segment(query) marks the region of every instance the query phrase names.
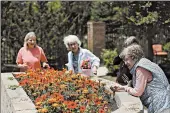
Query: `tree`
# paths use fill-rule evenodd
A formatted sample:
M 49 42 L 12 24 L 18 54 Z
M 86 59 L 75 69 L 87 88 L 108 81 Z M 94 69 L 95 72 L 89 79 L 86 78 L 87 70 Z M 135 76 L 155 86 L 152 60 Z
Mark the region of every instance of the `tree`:
M 43 48 L 48 59 L 52 65 L 58 65 L 58 68 L 63 68 L 65 63 L 67 63 L 67 51 L 65 47 L 63 42 L 63 38 L 67 35 L 72 34 L 78 35 L 82 41 L 84 35 L 87 34 L 87 22 L 89 19 L 90 11 L 89 6 L 90 8 L 91 2 L 75 2 L 71 1 L 67 2 L 53 1 L 37 1 L 33 2 L 29 1 L 25 2 L 26 1 L 15 2 L 3 1 L 2 4 L 2 45 L 1 44 L 2 50 L 2 65 L 5 63 L 10 63 L 15 64 L 15 61 L 18 50 L 23 46 L 23 41 L 26 34 L 31 31 L 34 31 L 37 37 L 37 43 Z
M 127 17 L 127 20 L 128 18 L 130 24 L 134 25 L 142 29 L 143 27 L 144 35 L 142 36 L 145 36 L 147 41 L 148 41 L 148 57 L 151 61 L 153 58 L 152 45 L 156 35 L 163 34 L 165 35 L 163 36 L 167 36 L 168 30 L 169 32 L 169 26 L 170 22 L 169 19 L 170 15 L 170 11 L 168 10 L 170 7 L 170 2 L 165 1 L 163 2 L 156 1 L 150 2 L 151 1 L 146 1 L 144 2 L 128 2 L 129 10 L 130 13 L 129 14 Z M 163 31 L 167 31 L 167 32 L 163 32 Z

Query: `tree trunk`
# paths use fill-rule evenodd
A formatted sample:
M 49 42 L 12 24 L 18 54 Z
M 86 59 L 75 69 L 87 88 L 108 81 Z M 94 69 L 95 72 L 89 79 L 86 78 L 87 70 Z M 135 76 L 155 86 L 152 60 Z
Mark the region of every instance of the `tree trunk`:
M 153 41 L 152 43 L 152 37 L 154 36 L 148 35 L 148 59 L 152 61 L 153 61 L 153 52 L 152 45 Z
M 148 59 L 152 61 L 153 61 L 153 51 L 152 46 L 153 42 L 152 39 L 154 38 L 156 30 L 155 28 L 157 27 L 153 25 L 149 25 L 147 28 L 147 33 L 146 37 L 147 35 L 148 47 Z

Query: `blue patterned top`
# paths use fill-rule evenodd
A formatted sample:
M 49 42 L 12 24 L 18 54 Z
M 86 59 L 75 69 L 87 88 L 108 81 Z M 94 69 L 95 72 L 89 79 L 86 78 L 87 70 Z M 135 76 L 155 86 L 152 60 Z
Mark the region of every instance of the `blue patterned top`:
M 170 108 L 170 85 L 162 69 L 156 64 L 145 58 L 141 58 L 133 67 L 130 72 L 133 76 L 133 86 L 135 86 L 136 82 L 136 69 L 137 67 L 141 67 L 151 72 L 152 74 L 152 81 L 148 82 L 144 91 L 144 92 L 140 98 L 142 102 L 148 109 L 148 113 L 155 113 L 160 112 L 168 108 Z
M 73 60 L 72 58 L 73 61 L 73 65 L 74 71 L 77 75 L 78 71 L 78 62 L 79 52 L 77 55 L 73 55 Z

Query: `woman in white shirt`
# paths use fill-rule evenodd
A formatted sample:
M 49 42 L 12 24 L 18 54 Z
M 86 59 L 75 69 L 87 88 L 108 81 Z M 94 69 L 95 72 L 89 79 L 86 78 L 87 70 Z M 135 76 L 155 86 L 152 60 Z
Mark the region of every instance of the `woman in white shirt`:
M 64 43 L 67 49 L 70 50 L 68 54 L 68 62 L 67 67 L 68 65 L 68 70 L 72 70 L 73 72 L 77 74 L 78 73 L 82 73 L 84 75 L 90 76 L 94 74 L 96 75 L 97 73 L 97 68 L 99 67 L 100 63 L 100 59 L 93 54 L 93 53 L 86 49 L 81 48 L 80 45 L 81 47 L 81 42 L 77 36 L 73 35 L 70 35 L 64 38 Z

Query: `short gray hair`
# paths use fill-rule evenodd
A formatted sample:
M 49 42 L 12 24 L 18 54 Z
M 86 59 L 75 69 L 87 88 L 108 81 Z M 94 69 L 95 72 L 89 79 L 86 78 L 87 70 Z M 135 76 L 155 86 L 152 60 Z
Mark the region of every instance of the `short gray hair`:
M 138 60 L 142 58 L 143 56 L 144 58 L 144 53 L 142 47 L 140 45 L 136 44 L 133 44 L 131 45 L 126 48 L 124 48 L 120 55 L 121 58 L 124 59 L 126 55 L 127 56 L 128 55 L 132 57 L 132 59 L 137 61 Z
M 65 39 L 63 40 L 65 45 L 67 49 L 69 49 L 69 45 L 68 44 L 73 42 L 77 42 L 80 48 L 81 44 L 81 42 L 77 36 L 75 35 L 69 35 L 63 38 Z
M 139 43 L 136 37 L 135 36 L 131 36 L 127 38 L 124 42 L 123 46 L 126 47 L 132 44 L 139 44 Z

